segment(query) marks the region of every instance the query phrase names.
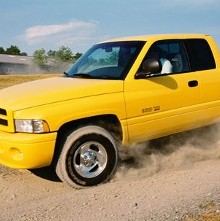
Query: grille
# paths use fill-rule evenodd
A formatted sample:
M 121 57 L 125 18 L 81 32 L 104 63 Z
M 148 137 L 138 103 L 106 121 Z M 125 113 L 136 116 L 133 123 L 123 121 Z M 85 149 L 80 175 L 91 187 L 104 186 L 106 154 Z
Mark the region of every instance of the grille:
M 0 108 L 0 125 L 7 126 L 8 126 L 7 113 L 8 112 L 4 109 Z
M 8 126 L 8 121 L 4 119 L 0 119 L 0 125 Z
M 5 109 L 1 109 L 0 107 L 0 115 L 5 115 L 6 116 L 7 115 L 7 111 Z

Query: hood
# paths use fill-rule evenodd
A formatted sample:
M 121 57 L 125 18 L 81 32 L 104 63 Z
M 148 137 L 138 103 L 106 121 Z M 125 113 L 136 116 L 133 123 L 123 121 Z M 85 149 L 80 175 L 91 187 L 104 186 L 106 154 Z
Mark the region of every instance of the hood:
M 14 111 L 47 104 L 61 101 L 73 99 L 90 96 L 94 96 L 109 93 L 123 92 L 123 81 L 119 80 L 108 80 L 92 79 L 72 78 L 56 77 L 54 78 L 49 78 L 20 84 L 0 90 L 0 108 L 5 108 Z

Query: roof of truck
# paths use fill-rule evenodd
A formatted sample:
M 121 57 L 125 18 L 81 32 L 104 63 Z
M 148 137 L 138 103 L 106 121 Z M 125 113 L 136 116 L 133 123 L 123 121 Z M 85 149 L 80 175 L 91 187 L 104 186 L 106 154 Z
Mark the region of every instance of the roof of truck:
M 103 42 L 107 42 L 124 41 L 147 41 L 151 40 L 174 39 L 178 39 L 195 38 L 205 38 L 211 35 L 201 34 L 157 34 L 153 35 L 147 35 L 131 36 L 118 38 L 112 39 Z

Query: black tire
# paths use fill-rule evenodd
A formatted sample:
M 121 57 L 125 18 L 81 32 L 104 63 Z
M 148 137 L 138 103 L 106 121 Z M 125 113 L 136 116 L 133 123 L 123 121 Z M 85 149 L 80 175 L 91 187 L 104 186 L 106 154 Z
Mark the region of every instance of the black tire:
M 102 128 L 98 126 L 84 126 L 72 132 L 67 138 L 63 145 L 62 150 L 57 162 L 56 167 L 56 172 L 59 178 L 64 182 L 68 184 L 73 187 L 78 188 L 88 186 L 94 186 L 105 182 L 109 180 L 114 173 L 116 169 L 118 161 L 118 152 L 115 140 L 109 132 Z

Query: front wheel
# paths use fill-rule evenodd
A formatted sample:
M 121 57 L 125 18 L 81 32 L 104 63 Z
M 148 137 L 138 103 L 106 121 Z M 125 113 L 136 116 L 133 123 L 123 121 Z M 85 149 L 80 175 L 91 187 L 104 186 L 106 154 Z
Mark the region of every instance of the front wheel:
M 118 159 L 118 152 L 115 140 L 110 133 L 103 128 L 98 126 L 86 126 L 78 129 L 72 132 L 67 138 L 63 145 L 62 150 L 56 165 L 56 171 L 58 176 L 62 181 L 67 183 L 71 186 L 74 187 L 93 186 L 108 181 L 115 171 L 117 165 Z

